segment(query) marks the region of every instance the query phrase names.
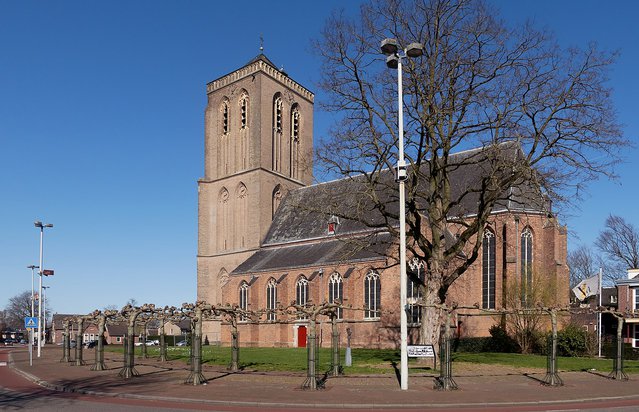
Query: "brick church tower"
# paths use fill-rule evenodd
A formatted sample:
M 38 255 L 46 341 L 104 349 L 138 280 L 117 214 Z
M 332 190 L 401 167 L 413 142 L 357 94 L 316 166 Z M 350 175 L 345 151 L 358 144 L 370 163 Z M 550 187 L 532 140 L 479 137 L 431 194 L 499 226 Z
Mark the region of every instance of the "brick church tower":
M 229 273 L 258 250 L 269 228 L 275 211 L 286 192 L 312 183 L 313 119 L 313 94 L 276 67 L 265 55 L 260 54 L 243 67 L 207 84 L 208 101 L 205 113 L 205 166 L 204 177 L 198 180 L 198 244 L 197 267 L 197 299 L 214 304 L 221 303 L 221 289 L 229 280 Z M 202 333 L 212 342 L 220 341 L 220 325 L 216 322 L 206 322 Z

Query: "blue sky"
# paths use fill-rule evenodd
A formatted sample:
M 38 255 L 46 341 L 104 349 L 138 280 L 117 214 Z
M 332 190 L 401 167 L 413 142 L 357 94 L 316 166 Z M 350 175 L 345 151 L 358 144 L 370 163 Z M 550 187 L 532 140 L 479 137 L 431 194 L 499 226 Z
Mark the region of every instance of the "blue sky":
M 56 225 L 45 232 L 45 267 L 55 269 L 55 276 L 44 280 L 51 288 L 47 297 L 56 313 L 84 313 L 110 305 L 122 306 L 129 298 L 163 305 L 194 301 L 196 292 L 197 180 L 203 173 L 203 114 L 206 101 L 205 84 L 241 66 L 259 53 L 259 36 L 263 34 L 266 55 L 298 81 L 318 94 L 319 62 L 310 49 L 310 40 L 316 37 L 331 9 L 346 6 L 348 14 L 357 10 L 357 1 L 246 1 L 242 3 L 178 0 L 174 1 L 28 1 L 0 1 L 0 308 L 10 297 L 30 288 L 30 271 L 25 267 L 38 263 L 39 231 L 32 225 L 35 219 Z M 634 43 L 639 37 L 639 2 L 625 1 L 604 4 L 598 1 L 494 1 L 507 21 L 520 24 L 529 18 L 555 32 L 563 45 L 583 46 L 596 40 L 603 49 L 620 49 L 621 55 L 612 72 L 610 82 L 615 91 L 614 100 L 627 137 L 634 141 L 639 134 L 639 117 L 637 113 L 639 50 Z M 627 163 L 618 168 L 618 182 L 598 181 L 591 185 L 585 202 L 565 220 L 571 231 L 569 246 L 592 243 L 609 213 L 619 214 L 639 227 L 639 217 L 633 212 L 638 200 L 634 159 L 639 153 L 635 147 L 626 151 Z M 315 109 L 315 139 L 321 139 L 330 125 L 330 117 Z

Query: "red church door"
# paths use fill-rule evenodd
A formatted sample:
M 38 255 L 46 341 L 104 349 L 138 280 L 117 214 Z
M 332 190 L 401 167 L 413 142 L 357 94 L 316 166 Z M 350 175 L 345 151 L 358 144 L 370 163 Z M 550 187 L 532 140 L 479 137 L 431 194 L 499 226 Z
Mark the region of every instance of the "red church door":
M 306 326 L 299 326 L 297 330 L 297 347 L 301 347 L 302 348 L 306 347 L 307 334 L 307 330 Z

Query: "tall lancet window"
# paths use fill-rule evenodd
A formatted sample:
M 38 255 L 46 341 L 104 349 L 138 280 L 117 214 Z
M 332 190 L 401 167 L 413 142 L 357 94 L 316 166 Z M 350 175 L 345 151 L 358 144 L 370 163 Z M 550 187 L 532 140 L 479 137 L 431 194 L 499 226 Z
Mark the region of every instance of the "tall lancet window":
M 482 247 L 482 308 L 487 309 L 495 309 L 495 260 L 496 256 L 495 247 L 495 234 L 491 231 L 487 230 L 484 235 Z
M 247 127 L 248 123 L 248 94 L 245 92 L 243 92 L 240 98 L 240 129 L 244 129 Z
M 280 205 L 283 196 L 282 191 L 281 185 L 278 184 L 274 189 L 272 195 L 272 219 Z
M 414 258 L 408 262 L 410 271 L 408 272 L 407 281 L 407 301 L 408 305 L 407 312 L 408 324 L 417 325 L 421 323 L 421 306 L 417 303 L 421 302 L 423 295 L 422 290 L 425 284 L 425 267 L 424 262 L 416 258 Z
M 295 179 L 299 178 L 299 161 L 300 117 L 299 107 L 297 104 L 293 104 L 291 111 L 291 119 L 290 162 L 290 177 L 295 178 Z
M 274 96 L 273 105 L 273 126 L 272 149 L 272 169 L 275 171 L 281 171 L 282 145 L 282 96 L 278 93 Z
M 366 276 L 364 280 L 364 319 L 376 319 L 380 318 L 381 294 L 381 288 L 380 277 L 378 273 L 374 271 L 370 271 Z
M 533 235 L 530 228 L 525 228 L 521 235 L 521 283 L 522 303 L 526 306 L 533 303 L 528 301 L 528 297 L 531 291 L 533 280 L 532 266 L 533 258 Z
M 309 283 L 306 277 L 305 278 L 302 274 L 296 283 L 296 304 L 300 306 L 305 306 L 309 299 Z M 298 314 L 298 319 L 306 319 L 306 315 L 302 313 Z
M 277 319 L 277 315 L 276 311 L 277 307 L 277 284 L 275 279 L 271 278 L 267 284 L 267 321 L 274 321 Z
M 249 146 L 248 138 L 249 105 L 249 99 L 248 92 L 242 90 L 239 100 L 239 126 L 240 126 L 238 139 L 234 144 L 236 170 L 245 170 L 248 166 L 248 150 Z
M 341 275 L 335 271 L 330 277 L 328 285 L 329 291 L 329 303 L 336 303 L 343 304 L 343 281 Z M 342 319 L 343 315 L 343 311 L 341 307 L 337 309 L 337 319 Z
M 247 283 L 247 282 L 244 281 L 240 284 L 239 289 L 239 309 L 243 311 L 248 311 L 248 291 L 249 287 Z M 248 320 L 248 317 L 244 315 L 240 315 L 240 320 L 244 321 Z
M 229 232 L 230 232 L 230 226 L 234 223 L 230 221 L 231 217 L 231 210 L 229 202 L 229 191 L 223 186 L 218 195 L 218 200 L 216 214 L 216 232 L 217 250 L 222 251 L 229 250 L 231 247 Z
M 228 134 L 229 132 L 230 117 L 228 101 L 224 101 L 222 105 L 222 133 L 224 134 Z

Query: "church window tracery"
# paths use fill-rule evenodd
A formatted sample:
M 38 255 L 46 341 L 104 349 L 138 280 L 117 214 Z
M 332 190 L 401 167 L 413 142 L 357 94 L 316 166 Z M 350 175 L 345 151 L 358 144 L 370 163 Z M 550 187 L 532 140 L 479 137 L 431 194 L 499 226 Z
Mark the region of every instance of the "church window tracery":
M 528 295 L 531 290 L 533 281 L 532 265 L 533 261 L 533 234 L 530 228 L 526 227 L 522 232 L 521 237 L 521 284 L 522 302 L 524 305 L 528 305 Z
M 329 289 L 329 303 L 336 303 L 343 304 L 343 281 L 341 275 L 336 272 L 330 276 L 328 285 Z M 341 307 L 336 310 L 337 319 L 343 319 L 343 310 Z
M 299 178 L 299 152 L 300 124 L 300 115 L 299 106 L 297 103 L 292 106 L 291 111 L 291 128 L 290 151 L 290 161 L 289 163 L 290 177 L 295 178 Z
M 364 319 L 379 319 L 380 315 L 381 293 L 381 285 L 379 273 L 371 270 L 366 276 L 364 280 Z
M 248 311 L 248 292 L 249 288 L 248 283 L 244 281 L 240 284 L 239 289 L 239 307 L 241 310 Z M 240 316 L 240 320 L 245 321 L 248 319 L 244 316 Z
M 495 262 L 496 258 L 495 241 L 495 236 L 493 232 L 487 229 L 483 237 L 482 252 L 482 309 L 495 309 L 495 273 L 496 267 Z
M 267 321 L 274 321 L 277 319 L 277 315 L 276 311 L 277 307 L 277 284 L 275 278 L 270 278 L 267 284 Z
M 301 276 L 296 283 L 296 304 L 300 306 L 304 306 L 308 303 L 309 287 L 309 283 L 306 277 Z M 298 315 L 298 319 L 306 319 L 306 316 L 303 314 Z
M 280 93 L 278 93 L 274 96 L 273 105 L 273 126 L 272 149 L 272 169 L 275 171 L 281 171 L 282 165 L 281 166 L 282 160 L 282 98 Z
M 245 92 L 243 92 L 240 98 L 240 128 L 244 130 L 247 126 L 248 122 L 248 94 Z

